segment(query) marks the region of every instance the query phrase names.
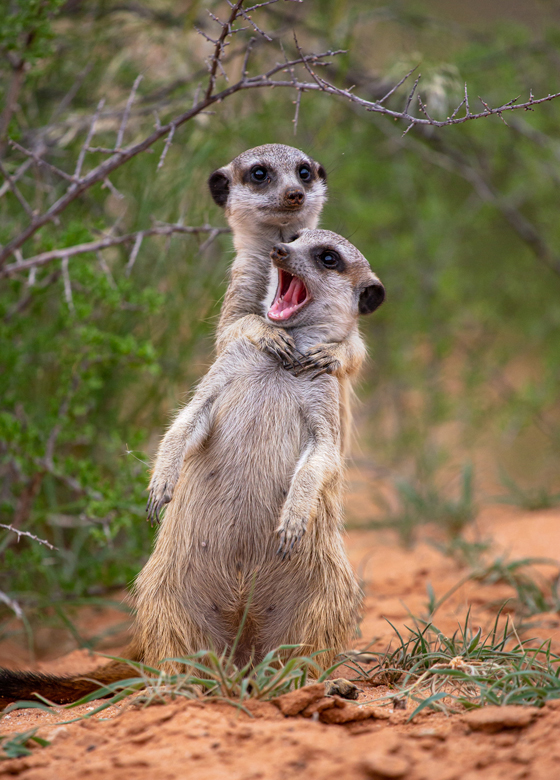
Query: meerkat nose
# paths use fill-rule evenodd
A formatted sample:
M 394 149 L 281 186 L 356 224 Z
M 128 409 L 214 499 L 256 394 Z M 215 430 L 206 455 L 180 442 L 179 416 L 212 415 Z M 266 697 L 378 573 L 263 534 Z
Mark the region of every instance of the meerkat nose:
M 289 250 L 283 245 L 274 245 L 270 254 L 272 259 L 283 259 L 289 256 Z
M 286 190 L 284 194 L 284 198 L 286 205 L 293 206 L 299 206 L 303 203 L 305 195 L 302 189 L 298 188 L 291 188 Z

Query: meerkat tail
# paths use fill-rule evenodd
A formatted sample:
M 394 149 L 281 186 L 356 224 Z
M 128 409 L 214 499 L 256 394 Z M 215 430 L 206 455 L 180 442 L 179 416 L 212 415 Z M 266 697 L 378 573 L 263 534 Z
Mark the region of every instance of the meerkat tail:
M 137 673 L 131 664 L 124 661 L 113 661 L 94 670 L 79 675 L 61 676 L 28 671 L 12 670 L 0 668 L 0 707 L 4 707 L 12 702 L 25 700 L 32 701 L 38 701 L 37 694 L 56 704 L 65 704 L 74 702 L 86 695 L 100 690 L 100 697 L 110 694 L 102 692 L 104 687 L 119 681 L 136 677 Z

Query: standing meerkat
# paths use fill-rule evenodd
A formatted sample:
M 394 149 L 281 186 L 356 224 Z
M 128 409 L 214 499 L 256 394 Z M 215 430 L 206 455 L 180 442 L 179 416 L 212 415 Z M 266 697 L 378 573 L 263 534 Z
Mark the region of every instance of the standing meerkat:
M 283 644 L 303 644 L 304 653 L 329 649 L 316 658 L 326 669 L 351 636 L 359 613 L 360 591 L 346 556 L 341 535 L 342 511 L 342 471 L 340 409 L 341 386 L 334 376 L 324 374 L 313 380 L 308 373 L 294 374 L 284 370 L 276 358 L 242 335 L 229 341 L 187 405 L 163 439 L 151 483 L 149 511 L 153 517 L 164 504 L 167 490 L 174 491 L 152 555 L 137 580 L 138 609 L 135 624 L 135 638 L 127 657 L 150 665 L 205 649 L 232 646 L 248 601 L 249 609 L 235 659 L 239 665 Z M 318 343 L 340 343 L 354 330 L 359 314 L 371 313 L 384 299 L 384 289 L 363 256 L 349 242 L 332 232 L 305 230 L 294 243 L 277 245 L 272 252 L 274 262 L 263 296 L 267 302 L 265 319 L 270 328 L 285 329 L 302 352 Z M 104 686 L 136 675 L 127 663 L 112 662 L 85 675 L 66 677 L 0 669 L 0 706 L 18 699 L 33 699 L 36 692 L 56 703 L 71 702 Z
M 150 486 L 149 516 L 156 517 L 170 491 L 172 495 L 153 553 L 136 582 L 137 607 L 136 640 L 141 659 L 149 665 L 213 647 L 219 652 L 233 645 L 246 609 L 246 619 L 233 658 L 238 665 L 261 660 L 267 652 L 283 644 L 301 644 L 305 653 L 323 650 L 317 661 L 326 669 L 351 638 L 357 622 L 360 591 L 346 555 L 341 534 L 343 465 L 341 449 L 340 382 L 328 373 L 314 379 L 307 373 L 286 372 L 278 360 L 243 334 L 225 343 L 218 357 L 161 442 Z M 267 328 L 286 329 L 300 353 L 317 344 L 340 344 L 355 330 L 358 316 L 375 310 L 384 299 L 384 288 L 361 253 L 345 239 L 327 230 L 304 230 L 293 242 L 274 245 L 264 296 Z M 177 667 L 173 662 L 166 663 L 168 671 Z
M 262 316 L 262 301 L 267 287 L 269 274 L 269 253 L 275 244 L 288 241 L 303 228 L 315 229 L 327 195 L 325 168 L 298 149 L 280 144 L 271 144 L 252 148 L 242 153 L 227 165 L 213 172 L 209 178 L 209 188 L 215 202 L 223 208 L 232 231 L 236 256 L 231 269 L 231 279 L 225 296 L 217 331 L 216 346 L 219 355 L 230 340 L 243 334 L 258 347 L 275 355 L 291 370 L 309 370 L 314 374 L 324 371 L 335 376 L 342 382 L 341 409 L 343 424 L 343 449 L 347 450 L 351 426 L 352 378 L 357 375 L 367 351 L 355 326 L 341 342 L 316 344 L 301 356 L 294 348 L 293 340 L 270 326 Z

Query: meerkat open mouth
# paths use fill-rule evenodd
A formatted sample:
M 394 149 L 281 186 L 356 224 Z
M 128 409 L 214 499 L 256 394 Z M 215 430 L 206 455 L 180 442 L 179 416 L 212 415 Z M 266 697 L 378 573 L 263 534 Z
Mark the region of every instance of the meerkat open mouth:
M 268 316 L 271 320 L 278 321 L 284 321 L 290 318 L 293 314 L 304 306 L 309 300 L 309 295 L 306 287 L 303 281 L 296 276 L 291 274 L 283 269 L 278 268 L 278 273 L 279 277 L 278 286 L 274 300 L 268 312 Z

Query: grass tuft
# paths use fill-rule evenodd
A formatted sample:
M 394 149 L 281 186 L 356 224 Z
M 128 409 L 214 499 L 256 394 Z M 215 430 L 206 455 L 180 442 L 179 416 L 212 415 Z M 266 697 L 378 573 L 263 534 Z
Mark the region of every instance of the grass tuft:
M 507 490 L 507 494 L 496 497 L 495 502 L 510 504 L 529 511 L 535 511 L 552 508 L 556 506 L 560 505 L 560 492 L 554 494 L 547 488 L 542 486 L 533 488 L 522 488 L 502 467 L 500 470 L 500 480 L 502 484 Z
M 548 641 L 532 648 L 529 640 L 520 640 L 512 624 L 506 619 L 503 628 L 499 627 L 501 612 L 495 619 L 492 629 L 483 637 L 481 628 L 473 629 L 469 624 L 470 614 L 451 637 L 447 637 L 433 623 L 406 629 L 408 633 L 405 638 L 393 625 L 398 641 L 396 649 L 378 653 L 367 652 L 369 657 L 376 656 L 369 670 L 354 657 L 348 662 L 358 673 L 358 678 L 372 683 L 393 686 L 395 690 L 375 701 L 408 700 L 418 704 L 410 718 L 426 707 L 446 711 L 455 711 L 465 708 L 512 704 L 541 706 L 548 700 L 560 698 L 560 657 L 552 653 Z
M 31 751 L 28 747 L 29 743 L 34 743 L 43 747 L 51 744 L 46 740 L 36 736 L 37 728 L 28 731 L 14 734 L 10 736 L 4 735 L 0 735 L 0 759 L 8 759 L 24 757 L 31 755 Z

